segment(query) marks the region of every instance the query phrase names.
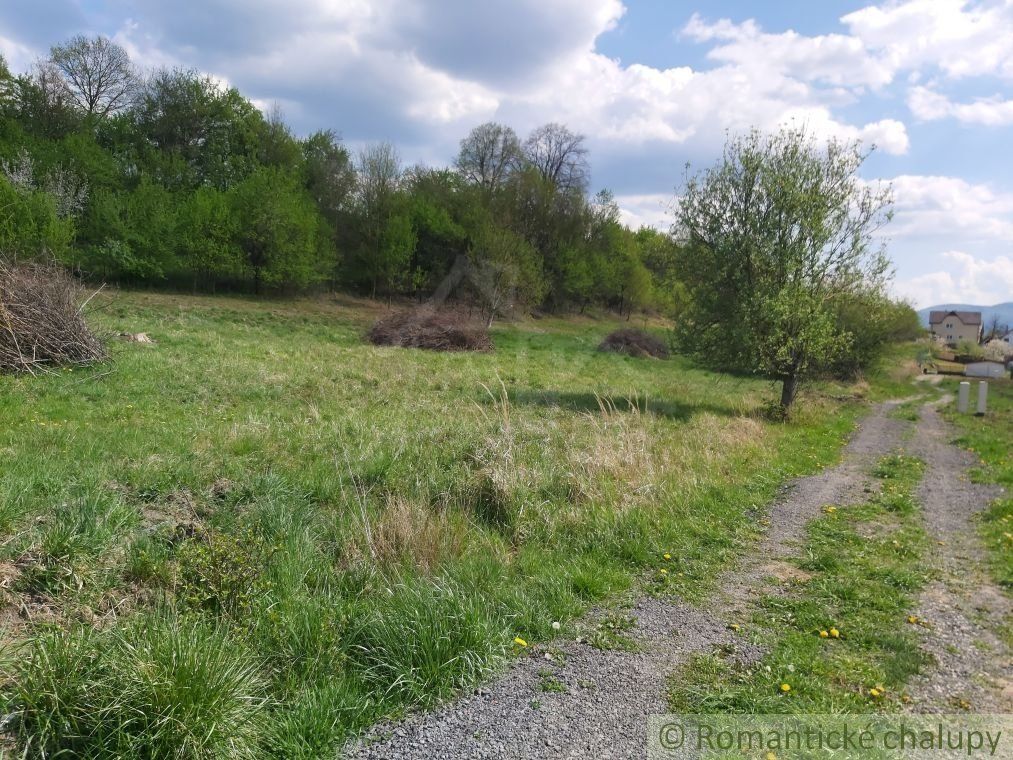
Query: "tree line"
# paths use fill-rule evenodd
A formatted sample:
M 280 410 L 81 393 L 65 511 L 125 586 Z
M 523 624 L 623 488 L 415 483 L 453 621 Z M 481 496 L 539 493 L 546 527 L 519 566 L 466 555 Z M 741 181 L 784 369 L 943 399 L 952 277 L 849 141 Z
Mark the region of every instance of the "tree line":
M 164 69 L 141 77 L 122 48 L 106 38 L 76 37 L 56 47 L 27 72 L 14 76 L 0 57 L 0 251 L 25 256 L 43 249 L 88 277 L 125 283 L 162 283 L 212 291 L 220 288 L 287 292 L 328 287 L 381 297 L 431 294 L 456 266 L 469 265 L 463 287 L 481 291 L 488 303 L 557 309 L 605 306 L 625 312 L 672 305 L 674 243 L 653 229 L 627 230 L 609 191 L 589 194 L 590 170 L 585 138 L 560 124 L 546 124 L 522 139 L 508 126 L 490 123 L 476 127 L 463 141 L 453 168 L 406 166 L 393 145 L 382 142 L 352 153 L 331 129 L 296 137 L 276 108 L 263 113 L 238 91 L 192 69 Z
M 674 341 L 680 350 L 720 369 L 761 374 L 782 382 L 781 408 L 789 409 L 803 381 L 819 375 L 853 375 L 868 367 L 890 341 L 922 333 L 915 312 L 889 296 L 890 263 L 876 233 L 892 217 L 892 191 L 863 182 L 858 173 L 868 153 L 857 142 L 818 141 L 801 128 L 731 137 L 718 164 L 687 178 L 670 232 L 626 228 L 610 192 L 591 193 L 586 138 L 557 123 L 544 124 L 522 139 L 508 125 L 481 124 L 463 139 L 453 167 L 405 166 L 393 144 L 379 142 L 352 153 L 331 129 L 296 137 L 276 108 L 263 113 L 238 91 L 194 70 L 164 69 L 140 77 L 123 49 L 105 38 L 76 37 L 54 48 L 27 72 L 14 76 L 0 57 L 0 255 L 30 257 L 44 251 L 86 276 L 127 283 L 164 283 L 213 291 L 220 288 L 286 293 L 324 287 L 383 297 L 454 293 L 479 300 L 489 318 L 517 309 L 612 308 L 624 314 L 655 309 L 675 318 Z

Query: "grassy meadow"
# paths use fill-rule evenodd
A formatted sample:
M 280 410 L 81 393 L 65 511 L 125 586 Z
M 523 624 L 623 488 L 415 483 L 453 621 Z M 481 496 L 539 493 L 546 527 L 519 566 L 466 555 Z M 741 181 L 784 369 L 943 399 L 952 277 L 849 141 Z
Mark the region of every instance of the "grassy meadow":
M 385 716 L 432 704 L 481 679 L 532 643 L 566 635 L 582 612 L 637 590 L 701 600 L 716 572 L 753 538 L 779 485 L 834 461 L 862 406 L 851 387 L 818 386 L 788 424 L 767 422 L 760 412 L 778 391 L 768 382 L 707 372 L 682 359 L 646 360 L 599 353 L 595 346 L 617 323 L 605 318 L 532 319 L 494 327 L 495 353 L 445 354 L 366 345 L 361 336 L 383 306 L 348 300 L 272 301 L 117 292 L 106 295 L 91 319 L 103 332 L 148 332 L 155 345 L 112 340 L 112 360 L 105 365 L 32 377 L 0 377 L 0 630 L 4 724 L 10 750 L 36 755 L 101 756 L 316 757 L 333 751 L 344 737 Z M 663 579 L 656 571 L 663 553 L 674 557 Z

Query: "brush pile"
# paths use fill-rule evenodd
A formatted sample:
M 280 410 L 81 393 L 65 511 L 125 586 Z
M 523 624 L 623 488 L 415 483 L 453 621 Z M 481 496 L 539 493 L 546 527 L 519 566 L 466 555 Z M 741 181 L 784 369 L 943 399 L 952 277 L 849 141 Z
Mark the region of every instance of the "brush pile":
M 106 359 L 106 351 L 101 341 L 89 328 L 82 316 L 83 292 L 75 279 L 59 265 L 44 263 L 16 263 L 0 260 L 0 372 L 20 372 L 35 373 L 60 366 L 89 364 Z
M 669 350 L 665 342 L 655 336 L 638 329 L 630 328 L 624 328 L 615 331 L 608 335 L 598 347 L 600 351 L 619 353 L 639 358 L 648 357 L 663 359 L 668 358 Z
M 380 345 L 419 348 L 441 351 L 489 351 L 494 348 L 487 328 L 480 322 L 470 318 L 462 312 L 449 309 L 420 308 L 402 311 L 381 319 L 374 324 L 366 337 L 373 344 Z

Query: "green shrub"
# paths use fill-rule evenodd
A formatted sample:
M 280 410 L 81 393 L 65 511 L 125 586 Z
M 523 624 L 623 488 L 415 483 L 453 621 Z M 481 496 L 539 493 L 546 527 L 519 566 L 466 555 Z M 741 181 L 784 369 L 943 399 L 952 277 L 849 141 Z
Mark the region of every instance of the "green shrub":
M 73 221 L 58 216 L 54 200 L 42 191 L 16 188 L 0 174 L 0 253 L 26 259 L 48 253 L 61 258 L 66 252 L 73 238 Z

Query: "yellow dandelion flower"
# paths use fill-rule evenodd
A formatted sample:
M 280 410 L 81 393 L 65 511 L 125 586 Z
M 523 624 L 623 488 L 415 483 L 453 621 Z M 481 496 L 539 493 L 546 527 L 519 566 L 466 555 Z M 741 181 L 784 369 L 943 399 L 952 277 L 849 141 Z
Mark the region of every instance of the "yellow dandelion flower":
M 733 623 L 729 625 L 729 628 L 734 631 L 736 631 L 740 630 L 740 625 L 738 624 Z
M 830 633 L 826 630 L 821 630 L 818 635 L 822 638 L 828 638 Z
M 664 568 L 662 568 L 658 571 L 663 575 L 666 575 L 668 571 Z
M 522 647 L 527 647 L 528 643 L 523 639 L 519 637 L 515 637 L 514 639 L 514 643 Z
M 875 688 L 873 688 L 869 690 L 870 695 L 874 698 L 877 698 L 881 696 L 881 691 Z
M 831 637 L 836 639 L 840 637 L 840 633 L 838 629 L 832 627 L 829 631 L 830 638 Z
M 780 687 L 781 692 L 786 693 L 790 692 L 792 687 L 788 684 L 786 683 L 782 683 Z
M 775 753 L 771 752 L 767 752 L 765 756 L 765 760 L 777 760 L 777 756 Z
M 662 557 L 666 560 L 670 560 L 671 558 L 671 554 L 669 553 L 665 553 Z
M 907 621 L 910 624 L 917 624 L 919 620 L 917 616 L 912 615 L 908 616 Z

